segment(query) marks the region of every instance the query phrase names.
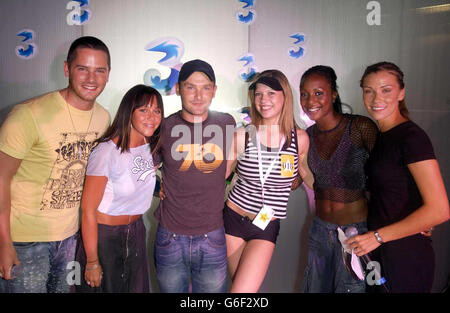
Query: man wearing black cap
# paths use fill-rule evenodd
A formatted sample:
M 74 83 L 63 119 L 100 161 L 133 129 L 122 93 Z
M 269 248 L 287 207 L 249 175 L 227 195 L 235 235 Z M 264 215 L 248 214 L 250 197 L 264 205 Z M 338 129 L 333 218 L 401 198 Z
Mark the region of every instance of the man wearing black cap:
M 162 176 L 165 196 L 155 213 L 159 223 L 155 241 L 155 263 L 161 292 L 188 292 L 190 283 L 192 283 L 192 292 L 226 292 L 227 276 L 226 246 L 222 213 L 225 190 L 226 153 L 233 136 L 235 121 L 231 115 L 208 110 L 217 88 L 213 68 L 207 62 L 197 59 L 185 63 L 180 70 L 176 93 L 181 97 L 182 109 L 168 117 L 164 122 L 164 129 L 162 133 L 162 147 L 160 157 L 162 164 Z

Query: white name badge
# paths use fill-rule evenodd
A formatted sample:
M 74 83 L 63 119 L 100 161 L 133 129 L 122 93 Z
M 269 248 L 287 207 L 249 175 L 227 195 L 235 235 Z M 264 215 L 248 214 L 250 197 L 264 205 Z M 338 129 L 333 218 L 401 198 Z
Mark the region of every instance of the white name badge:
M 270 222 L 275 213 L 275 211 L 271 208 L 265 205 L 264 205 L 253 221 L 253 224 L 260 228 L 260 229 L 265 230 L 265 229 Z

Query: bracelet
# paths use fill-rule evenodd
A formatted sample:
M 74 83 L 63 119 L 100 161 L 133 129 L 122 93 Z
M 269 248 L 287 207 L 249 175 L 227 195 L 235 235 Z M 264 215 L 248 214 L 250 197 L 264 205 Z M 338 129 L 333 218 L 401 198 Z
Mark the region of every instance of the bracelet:
M 97 264 L 95 264 L 90 267 L 86 266 L 86 270 L 89 271 L 93 270 L 99 267 L 99 266 L 98 262 Z
M 383 244 L 384 242 L 378 232 L 379 231 L 375 231 L 374 234 L 375 237 L 378 243 Z

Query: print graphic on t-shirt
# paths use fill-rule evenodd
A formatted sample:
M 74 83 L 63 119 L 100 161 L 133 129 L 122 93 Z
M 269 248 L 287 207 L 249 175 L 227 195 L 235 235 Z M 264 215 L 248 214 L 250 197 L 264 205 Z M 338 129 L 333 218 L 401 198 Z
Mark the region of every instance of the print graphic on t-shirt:
M 193 162 L 196 168 L 205 174 L 210 173 L 214 170 L 220 166 L 223 161 L 223 151 L 218 145 L 211 143 L 207 143 L 202 145 L 198 144 L 181 144 L 177 146 L 176 151 L 181 152 L 187 152 L 183 162 L 180 167 L 178 171 L 188 171 Z
M 41 203 L 41 210 L 56 209 L 58 210 L 78 208 L 80 204 L 86 168 L 88 159 L 91 152 L 96 145 L 94 142 L 98 136 L 98 132 L 91 132 L 87 133 L 64 133 L 60 134 L 61 138 L 59 144 L 59 148 L 55 150 L 58 155 L 53 165 L 50 176 L 45 186 Z
M 139 181 L 145 181 L 148 175 L 152 174 L 153 173 L 152 177 L 154 177 L 155 173 L 154 164 L 153 165 L 153 160 L 147 160 L 141 157 L 142 156 L 138 156 L 134 158 L 133 163 L 134 166 L 131 170 L 133 174 L 140 174 L 138 179 L 136 180 Z

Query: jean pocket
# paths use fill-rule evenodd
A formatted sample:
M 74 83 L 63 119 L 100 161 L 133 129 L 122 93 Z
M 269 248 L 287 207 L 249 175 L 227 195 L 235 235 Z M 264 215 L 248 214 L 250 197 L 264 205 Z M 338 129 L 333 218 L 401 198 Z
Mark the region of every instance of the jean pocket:
M 344 284 L 344 290 L 340 290 L 336 292 L 343 293 L 365 293 L 366 291 L 366 285 L 364 279 L 363 281 L 359 280 L 355 280 L 354 282 L 348 282 Z
M 329 240 L 329 235 L 322 229 L 313 225 L 310 229 L 307 240 L 308 247 L 311 249 L 311 248 L 315 249 L 319 249 L 323 246 L 326 245 Z
M 159 226 L 157 232 L 155 239 L 155 245 L 159 248 L 167 248 L 171 246 L 172 244 L 176 239 L 176 234 L 170 232 L 163 228 L 164 227 Z
M 224 229 L 222 228 L 219 229 L 211 232 L 210 232 L 205 235 L 205 238 L 209 245 L 214 248 L 222 248 L 226 246 L 226 242 Z
M 13 244 L 14 248 L 19 249 L 25 249 L 30 248 L 39 244 L 39 242 L 14 242 Z

